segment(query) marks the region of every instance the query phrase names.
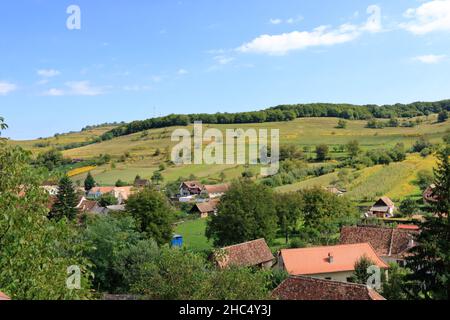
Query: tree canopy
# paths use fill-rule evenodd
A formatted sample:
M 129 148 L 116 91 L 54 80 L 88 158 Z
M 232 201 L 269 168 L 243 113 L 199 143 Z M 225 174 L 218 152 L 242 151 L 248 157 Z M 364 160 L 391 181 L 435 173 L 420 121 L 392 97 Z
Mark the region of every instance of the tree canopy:
M 224 195 L 219 206 L 217 216 L 213 216 L 208 222 L 206 232 L 207 238 L 213 239 L 215 246 L 225 246 L 244 242 L 260 238 L 264 238 L 268 241 L 274 239 L 277 227 L 277 218 L 275 205 L 273 191 L 267 187 L 263 185 L 255 183 L 249 179 L 242 179 L 233 183 L 226 195 Z

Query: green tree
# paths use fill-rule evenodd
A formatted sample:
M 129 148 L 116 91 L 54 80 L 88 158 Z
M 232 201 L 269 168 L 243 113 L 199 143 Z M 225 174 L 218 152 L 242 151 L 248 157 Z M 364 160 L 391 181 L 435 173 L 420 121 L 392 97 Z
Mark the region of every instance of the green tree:
M 319 161 L 323 161 L 327 159 L 328 158 L 329 148 L 327 145 L 323 144 L 316 146 L 316 160 Z
M 43 166 L 45 167 L 50 171 L 51 171 L 60 166 L 68 163 L 70 161 L 66 159 L 65 160 L 61 152 L 56 149 L 51 149 L 51 150 L 41 153 L 37 156 L 35 163 L 39 166 Z
M 400 267 L 397 263 L 390 263 L 389 266 L 388 277 L 383 279 L 382 280 L 382 295 L 388 300 L 406 300 L 409 298 L 406 288 L 408 287 L 407 278 L 411 273 L 410 269 Z
M 4 122 L 4 118 L 2 117 L 0 117 L 0 131 L 3 130 L 4 130 L 8 128 L 8 125 Z M 1 131 L 0 134 L 1 136 Z
M 118 289 L 126 287 L 124 283 L 124 275 L 117 271 L 118 256 L 122 251 L 138 243 L 142 236 L 139 233 L 136 228 L 136 222 L 131 216 L 115 217 L 108 215 L 97 216 L 89 217 L 86 223 L 86 228 L 83 233 L 83 241 L 91 245 L 85 250 L 84 254 L 94 265 L 93 271 L 95 276 L 94 279 L 94 285 L 97 289 L 114 293 Z
M 357 156 L 359 154 L 360 150 L 359 142 L 357 140 L 353 140 L 349 142 L 348 142 L 346 146 L 346 148 L 351 158 L 353 158 Z
M 123 181 L 120 179 L 118 179 L 115 184 L 116 187 L 123 187 L 128 185 L 128 183 Z
M 78 204 L 78 198 L 75 192 L 74 187 L 72 182 L 68 176 L 64 176 L 59 183 L 59 188 L 57 198 L 55 203 L 49 215 L 49 218 L 59 220 L 64 217 L 70 220 L 74 220 L 78 212 L 76 207 Z
M 308 242 L 320 245 L 328 245 L 337 241 L 339 237 L 339 233 L 342 226 L 354 224 L 358 221 L 359 214 L 352 202 L 344 197 L 339 197 L 327 191 L 320 188 L 306 189 L 299 192 L 302 199 L 301 204 L 301 208 L 303 220 L 303 224 L 300 233 L 305 237 Z
M 449 116 L 448 117 L 448 112 L 444 110 L 442 111 L 438 114 L 438 122 L 440 123 L 445 122 L 447 121 Z
M 418 212 L 417 211 L 419 208 L 417 203 L 414 199 L 408 198 L 404 200 L 403 200 L 400 205 L 399 207 L 400 211 L 403 215 L 410 216 L 411 216 Z
M 151 240 L 140 240 L 136 243 L 132 243 L 117 250 L 117 253 L 112 262 L 112 266 L 114 273 L 120 284 L 116 286 L 116 291 L 123 293 L 129 293 L 133 285 L 144 280 L 147 275 L 147 268 L 154 265 L 154 263 L 158 258 L 160 251 L 155 241 Z
M 137 273 L 139 277 L 131 286 L 131 292 L 142 295 L 149 299 L 162 300 L 188 300 L 195 299 L 202 287 L 208 274 L 205 271 L 206 262 L 202 256 L 192 252 L 181 249 L 174 249 L 163 248 L 155 261 L 143 263 Z
M 354 269 L 353 282 L 365 285 L 371 275 L 368 271 L 368 268 L 374 265 L 376 265 L 370 258 L 364 255 L 355 263 Z
M 151 188 L 145 188 L 138 193 L 131 195 L 128 200 L 126 206 L 126 210 L 137 220 L 139 232 L 145 232 L 148 238 L 152 238 L 160 245 L 168 242 L 172 239 L 173 233 L 172 224 L 174 220 L 174 212 L 167 199 L 163 194 Z
M 335 128 L 342 129 L 346 129 L 347 127 L 347 121 L 346 121 L 342 119 L 341 118 L 338 122 L 337 127 Z
M 412 270 L 412 274 L 408 276 L 408 280 L 413 282 L 411 288 L 415 298 L 436 299 L 450 299 L 450 212 L 450 147 L 447 146 L 438 152 L 438 167 L 434 170 L 436 187 L 433 194 L 440 200 L 431 204 L 435 215 L 424 218 L 425 220 L 421 225 L 421 232 L 417 238 L 418 245 L 411 250 L 412 256 L 407 259 L 408 263 L 408 267 Z
M 418 171 L 417 176 L 417 183 L 421 190 L 424 191 L 434 182 L 434 175 L 432 171 L 423 169 L 423 170 Z
M 100 206 L 102 207 L 106 207 L 119 204 L 118 203 L 118 199 L 111 193 L 106 193 L 101 196 L 98 201 Z
M 226 195 L 224 195 L 219 206 L 219 212 L 217 216 L 213 216 L 207 223 L 206 235 L 209 239 L 213 239 L 216 246 L 225 246 L 243 242 L 260 238 L 264 238 L 268 241 L 274 240 L 277 226 L 277 218 L 273 192 L 267 187 L 263 185 L 257 184 L 247 178 L 233 183 Z
M 87 192 L 91 190 L 91 189 L 95 187 L 96 183 L 96 182 L 93 177 L 91 173 L 92 172 L 88 172 L 88 174 L 84 182 L 84 187 Z
M 51 221 L 46 218 L 48 211 L 47 206 L 48 196 L 39 186 L 42 179 L 33 168 L 29 166 L 30 158 L 28 153 L 17 147 L 9 147 L 0 143 L 0 270 L 0 284 L 1 290 L 16 300 L 60 300 L 87 299 L 91 296 L 90 291 L 89 262 L 81 255 L 85 245 L 78 240 L 76 229 L 64 219 L 60 221 Z M 81 271 L 81 290 L 71 290 L 66 287 L 67 271 L 68 266 L 78 266 Z
M 302 213 L 301 209 L 303 200 L 299 193 L 287 193 L 277 195 L 276 200 L 276 210 L 278 218 L 278 224 L 282 233 L 284 234 L 286 243 L 288 243 L 290 236 L 299 226 L 299 222 L 301 218 Z
M 152 176 L 151 179 L 154 184 L 159 185 L 164 179 L 161 173 L 162 172 L 156 171 L 155 171 Z
M 222 270 L 214 270 L 210 271 L 199 292 L 196 299 L 207 300 L 264 300 L 268 299 L 269 295 L 267 284 L 270 275 L 269 272 L 255 271 L 249 268 L 244 268 L 233 267 Z
M 268 299 L 269 295 L 268 288 L 271 272 L 233 267 L 220 270 L 210 265 L 202 255 L 182 249 L 170 249 L 165 247 L 160 249 L 159 254 L 150 258 L 142 259 L 136 256 L 134 261 L 141 260 L 132 269 L 133 274 L 132 278 L 131 291 L 136 294 L 143 295 L 148 299 L 181 300 L 253 300 Z

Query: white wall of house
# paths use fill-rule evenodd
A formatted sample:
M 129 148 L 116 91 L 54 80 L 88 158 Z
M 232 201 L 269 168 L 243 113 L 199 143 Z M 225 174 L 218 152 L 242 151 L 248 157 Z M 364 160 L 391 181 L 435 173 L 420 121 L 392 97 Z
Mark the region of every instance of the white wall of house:
M 349 279 L 353 276 L 354 272 L 352 271 L 347 271 L 343 272 L 326 273 L 318 274 L 313 274 L 307 275 L 305 276 L 323 279 L 330 280 L 345 282 L 349 282 Z

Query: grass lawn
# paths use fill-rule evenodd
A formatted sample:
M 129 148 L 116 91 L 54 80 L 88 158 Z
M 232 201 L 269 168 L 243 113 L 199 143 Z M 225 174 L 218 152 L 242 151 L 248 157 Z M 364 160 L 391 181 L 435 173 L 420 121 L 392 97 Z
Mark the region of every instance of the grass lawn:
M 188 249 L 195 251 L 204 251 L 212 249 L 213 246 L 211 242 L 206 238 L 205 234 L 207 219 L 195 219 L 197 220 L 187 221 L 180 224 L 175 228 L 175 233 L 183 236 L 184 245 Z

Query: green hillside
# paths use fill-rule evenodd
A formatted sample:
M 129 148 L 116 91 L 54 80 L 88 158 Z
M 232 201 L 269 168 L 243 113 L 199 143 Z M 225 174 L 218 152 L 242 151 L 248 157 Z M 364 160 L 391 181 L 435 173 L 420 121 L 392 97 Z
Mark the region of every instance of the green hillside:
M 153 129 L 115 138 L 105 141 L 63 151 L 64 156 L 70 158 L 92 159 L 102 154 L 110 154 L 113 162 L 93 168 L 92 173 L 100 185 L 113 185 L 118 179 L 131 183 L 137 174 L 144 178 L 150 178 L 156 170 L 160 170 L 166 182 L 174 181 L 181 177 L 195 176 L 199 179 L 219 182 L 223 180 L 229 181 L 239 177 L 246 168 L 238 165 L 197 165 L 171 166 L 167 164 L 171 148 L 175 143 L 171 141 L 171 133 L 178 128 L 186 128 L 192 132 L 193 126 Z M 413 121 L 420 120 L 418 125 L 410 128 L 402 127 L 375 129 L 369 129 L 365 120 L 348 121 L 346 129 L 336 129 L 339 118 L 301 118 L 286 122 L 275 122 L 255 124 L 246 124 L 204 125 L 204 129 L 217 128 L 223 132 L 227 129 L 279 129 L 281 145 L 295 145 L 307 149 L 306 156 L 312 158 L 315 146 L 319 144 L 329 144 L 331 158 L 327 163 L 335 163 L 347 155 L 338 148 L 352 140 L 358 140 L 362 150 L 392 147 L 401 141 L 409 149 L 421 135 L 433 143 L 439 142 L 450 126 L 450 122 L 437 123 L 435 115 L 424 117 L 408 119 Z M 424 169 L 432 169 L 435 159 L 431 157 L 424 159 L 417 155 L 410 155 L 406 161 L 385 166 L 377 166 L 363 169 L 353 174 L 357 176 L 348 186 L 348 196 L 360 203 L 370 201 L 378 196 L 386 194 L 398 200 L 410 195 L 418 194 L 419 190 L 413 182 L 418 171 Z M 111 128 L 105 127 L 76 133 L 72 133 L 46 139 L 30 141 L 11 142 L 37 153 L 70 143 L 87 141 L 101 135 Z M 337 180 L 338 172 L 316 177 L 311 177 L 303 181 L 277 188 L 278 192 L 288 192 L 315 186 L 329 186 Z M 74 181 L 82 182 L 88 172 L 81 170 L 72 172 L 71 176 Z M 250 167 L 256 177 L 259 171 L 259 167 Z M 41 142 L 49 142 L 47 147 L 36 147 Z M 308 166 L 324 165 L 311 162 Z M 161 170 L 161 164 L 166 166 Z

